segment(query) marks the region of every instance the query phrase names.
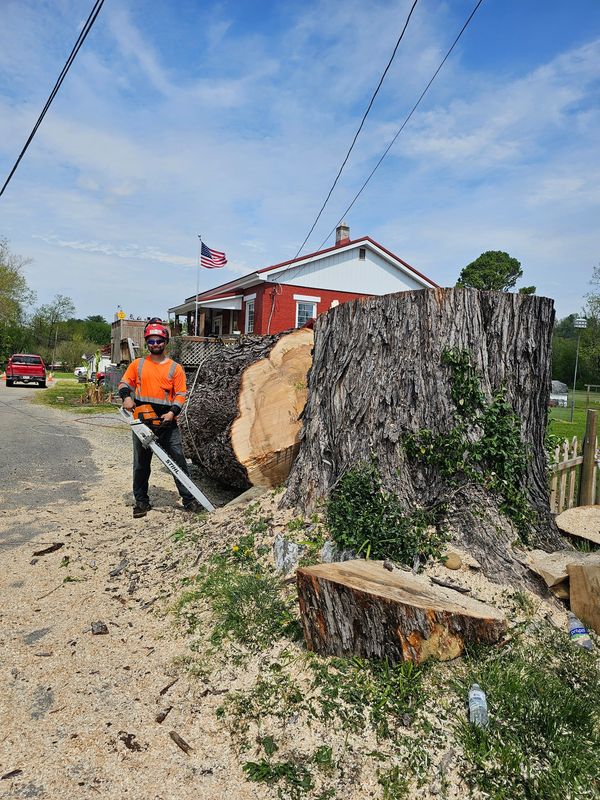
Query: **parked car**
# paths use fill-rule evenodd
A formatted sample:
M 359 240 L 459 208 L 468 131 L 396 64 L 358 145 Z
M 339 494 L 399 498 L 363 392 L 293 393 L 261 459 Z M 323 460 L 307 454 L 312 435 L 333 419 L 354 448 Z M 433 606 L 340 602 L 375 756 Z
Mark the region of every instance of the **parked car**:
M 9 360 L 6 369 L 6 387 L 12 387 L 16 382 L 29 383 L 35 383 L 39 386 L 46 388 L 46 368 L 41 356 L 34 354 L 13 354 Z
M 81 366 L 75 368 L 74 373 L 76 377 L 85 376 L 87 373 L 87 367 Z

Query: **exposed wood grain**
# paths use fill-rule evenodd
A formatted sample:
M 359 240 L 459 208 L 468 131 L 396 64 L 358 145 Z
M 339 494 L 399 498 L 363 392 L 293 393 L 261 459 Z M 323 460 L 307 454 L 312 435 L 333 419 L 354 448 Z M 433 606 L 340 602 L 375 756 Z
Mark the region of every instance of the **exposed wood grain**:
M 409 660 L 419 663 L 429 658 L 444 660 L 455 658 L 462 653 L 465 643 L 471 641 L 496 643 L 505 631 L 506 624 L 501 612 L 452 589 L 435 586 L 425 577 L 398 570 L 392 573 L 384 569 L 382 562 L 357 560 L 297 569 L 300 608 L 307 648 L 323 654 L 347 655 L 353 654 L 365 657 L 386 657 L 393 661 Z
M 193 391 L 188 399 L 186 417 L 181 427 L 186 454 L 210 476 L 226 484 L 245 489 L 252 485 L 273 486 L 282 483 L 287 477 L 298 449 L 301 424 L 300 417 L 306 401 L 307 387 L 307 373 L 310 367 L 313 342 L 313 330 L 301 329 L 272 336 L 246 336 L 238 345 L 223 348 L 206 359 L 199 369 Z

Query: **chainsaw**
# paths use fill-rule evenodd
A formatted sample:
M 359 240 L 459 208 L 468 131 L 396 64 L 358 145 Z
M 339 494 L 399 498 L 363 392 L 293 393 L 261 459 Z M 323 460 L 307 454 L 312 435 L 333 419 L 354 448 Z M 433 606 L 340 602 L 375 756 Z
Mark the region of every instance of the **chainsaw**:
M 144 448 L 150 448 L 176 479 L 182 483 L 205 509 L 210 512 L 215 510 L 215 508 L 189 477 L 158 444 L 156 436 L 152 429 L 157 430 L 162 422 L 151 406 L 138 406 L 135 410 L 146 409 L 136 416 L 121 407 L 118 412 L 130 426 L 133 433 L 140 442 Z M 152 411 L 152 416 L 148 410 Z

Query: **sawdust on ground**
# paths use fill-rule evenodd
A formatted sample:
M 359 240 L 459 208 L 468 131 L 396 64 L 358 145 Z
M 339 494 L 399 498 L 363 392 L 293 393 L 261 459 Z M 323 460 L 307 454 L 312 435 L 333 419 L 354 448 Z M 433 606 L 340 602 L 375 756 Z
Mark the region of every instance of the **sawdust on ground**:
M 190 657 L 189 640 L 175 625 L 169 609 L 180 590 L 181 579 L 193 572 L 204 558 L 236 541 L 244 531 L 243 506 L 218 509 L 208 522 L 195 522 L 180 509 L 171 476 L 163 468 L 154 467 L 151 483 L 152 512 L 145 519 L 132 519 L 130 481 L 131 445 L 128 430 L 98 425 L 85 430 L 101 478 L 77 505 L 50 505 L 43 514 L 57 526 L 50 535 L 10 550 L 0 575 L 0 607 L 2 660 L 0 774 L 19 773 L 0 782 L 1 798 L 33 797 L 76 800 L 98 796 L 138 800 L 275 798 L 276 788 L 246 781 L 231 733 L 215 713 L 227 692 L 250 687 L 268 660 L 257 656 L 238 669 L 224 661 L 213 675 L 196 677 L 177 666 Z M 361 757 L 378 746 L 367 734 L 352 738 L 341 732 L 290 725 L 282 734 L 307 753 L 325 743 L 332 747 L 335 758 L 344 760 L 345 776 L 336 796 L 349 800 L 380 797 L 375 762 Z M 452 572 L 437 564 L 429 573 L 467 585 L 476 598 L 505 609 L 512 608 L 509 591 L 489 581 L 477 570 L 466 567 Z M 431 792 L 436 793 L 439 768 L 447 770 L 445 798 L 467 795 L 457 770 L 447 764 L 451 755 L 442 742 L 433 756 Z M 273 518 L 270 535 L 283 530 L 292 513 L 277 511 L 278 497 L 268 493 L 258 502 Z M 191 550 L 175 546 L 171 534 L 180 527 L 198 525 L 200 540 Z M 550 613 L 556 625 L 565 626 L 564 612 L 557 602 L 543 603 L 532 595 L 538 618 Z M 57 540 L 65 544 L 60 550 L 34 559 L 32 553 Z M 169 733 L 176 732 L 192 749 L 186 754 L 174 742 Z M 91 624 L 103 621 L 109 632 L 94 636 Z M 156 721 L 158 711 L 171 709 L 162 724 Z M 418 797 L 434 796 L 425 786 Z M 11 525 L 19 523 L 19 511 L 11 517 Z

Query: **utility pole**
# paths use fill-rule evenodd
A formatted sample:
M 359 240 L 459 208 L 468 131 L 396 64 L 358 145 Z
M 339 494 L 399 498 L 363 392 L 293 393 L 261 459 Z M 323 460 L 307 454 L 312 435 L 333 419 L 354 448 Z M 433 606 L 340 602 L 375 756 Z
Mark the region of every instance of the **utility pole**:
M 587 328 L 587 322 L 586 318 L 580 317 L 575 319 L 574 324 L 575 329 L 578 329 L 578 333 L 575 366 L 572 396 L 570 422 L 573 422 L 574 415 L 575 395 L 577 375 L 581 330 Z

